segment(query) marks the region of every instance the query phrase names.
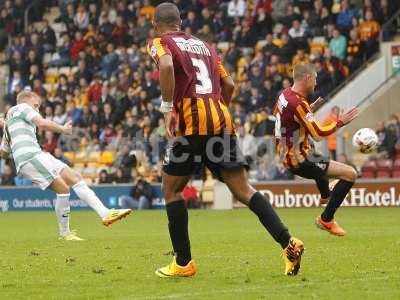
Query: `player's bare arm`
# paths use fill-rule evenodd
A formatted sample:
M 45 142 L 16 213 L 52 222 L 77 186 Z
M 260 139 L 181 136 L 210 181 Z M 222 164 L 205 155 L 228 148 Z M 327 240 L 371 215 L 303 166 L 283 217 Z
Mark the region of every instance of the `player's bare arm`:
M 229 105 L 230 101 L 231 101 L 232 95 L 234 91 L 234 82 L 231 76 L 226 76 L 228 77 L 221 78 L 221 91 L 222 97 L 226 105 Z
M 235 85 L 234 86 L 234 81 L 230 75 L 223 66 L 221 61 L 218 61 L 217 64 L 218 72 L 220 76 L 221 91 L 221 95 L 226 105 L 228 106 L 231 100 Z
M 69 135 L 73 134 L 72 133 L 72 123 L 73 122 L 69 121 L 64 125 L 63 126 L 56 123 L 50 120 L 48 120 L 40 116 L 33 118 L 33 123 L 41 130 L 46 130 L 54 132 Z
M 174 132 L 172 131 L 173 113 L 173 101 L 175 85 L 174 67 L 173 62 L 171 55 L 166 54 L 161 56 L 159 60 L 160 82 L 160 86 L 162 98 L 162 102 L 160 110 L 164 113 L 166 131 L 168 139 L 172 138 L 174 136 Z

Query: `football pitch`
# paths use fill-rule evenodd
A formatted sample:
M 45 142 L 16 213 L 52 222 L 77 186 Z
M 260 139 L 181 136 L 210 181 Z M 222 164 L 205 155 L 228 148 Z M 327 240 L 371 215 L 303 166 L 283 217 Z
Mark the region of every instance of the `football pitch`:
M 190 225 L 192 253 L 199 267 L 199 272 L 194 278 L 170 279 L 159 279 L 154 274 L 155 269 L 170 262 L 172 257 L 165 212 L 161 210 L 135 212 L 121 222 L 106 229 L 93 212 L 72 211 L 72 226 L 86 242 L 58 242 L 55 215 L 50 212 L 24 212 L 0 214 L 0 299 L 290 299 L 400 299 L 400 229 L 399 208 L 343 208 L 338 213 L 339 222 L 349 233 L 340 239 L 316 228 L 313 222 L 320 209 L 282 209 L 278 211 L 295 236 L 304 240 L 306 248 L 300 273 L 296 278 L 283 276 L 283 263 L 280 257 L 280 249 L 259 223 L 256 217 L 246 209 L 223 211 L 190 210 Z

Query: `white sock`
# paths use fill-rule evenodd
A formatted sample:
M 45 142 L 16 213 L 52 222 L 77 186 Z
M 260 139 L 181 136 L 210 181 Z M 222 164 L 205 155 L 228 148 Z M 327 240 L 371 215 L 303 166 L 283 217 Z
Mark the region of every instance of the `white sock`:
M 55 205 L 55 210 L 58 222 L 60 236 L 64 236 L 69 234 L 70 232 L 69 224 L 70 212 L 70 207 L 69 200 L 70 194 L 57 194 L 57 197 Z
M 80 199 L 84 201 L 102 218 L 103 218 L 108 215 L 109 211 L 109 209 L 103 205 L 103 204 L 93 191 L 87 185 L 83 180 L 72 186 L 72 188 Z

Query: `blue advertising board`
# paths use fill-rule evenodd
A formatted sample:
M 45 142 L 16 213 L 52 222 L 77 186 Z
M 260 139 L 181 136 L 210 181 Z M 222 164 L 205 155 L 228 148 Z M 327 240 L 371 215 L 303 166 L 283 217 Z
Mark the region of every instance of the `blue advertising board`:
M 34 210 L 53 210 L 56 198 L 55 192 L 49 191 L 42 191 L 41 189 L 31 186 L 33 187 L 4 187 L 0 188 L 0 211 L 4 212 L 7 211 Z M 119 198 L 125 195 L 129 195 L 132 185 L 99 185 L 91 187 L 103 203 L 106 206 L 110 208 L 120 208 L 120 203 Z M 160 185 L 152 185 L 153 191 L 153 208 L 159 208 L 164 207 L 164 198 L 163 198 Z M 71 191 L 70 204 L 72 209 L 89 209 L 86 203 L 80 200 L 72 190 Z

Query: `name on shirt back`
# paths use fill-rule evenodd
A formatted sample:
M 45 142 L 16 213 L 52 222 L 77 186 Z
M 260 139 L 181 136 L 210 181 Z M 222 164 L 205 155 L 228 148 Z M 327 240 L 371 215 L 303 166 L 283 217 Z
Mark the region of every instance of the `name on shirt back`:
M 202 55 L 211 56 L 211 54 L 209 50 L 206 46 L 204 42 L 200 40 L 189 38 L 191 39 L 186 39 L 179 37 L 174 37 L 173 39 L 181 51 L 191 52 L 190 53 Z

